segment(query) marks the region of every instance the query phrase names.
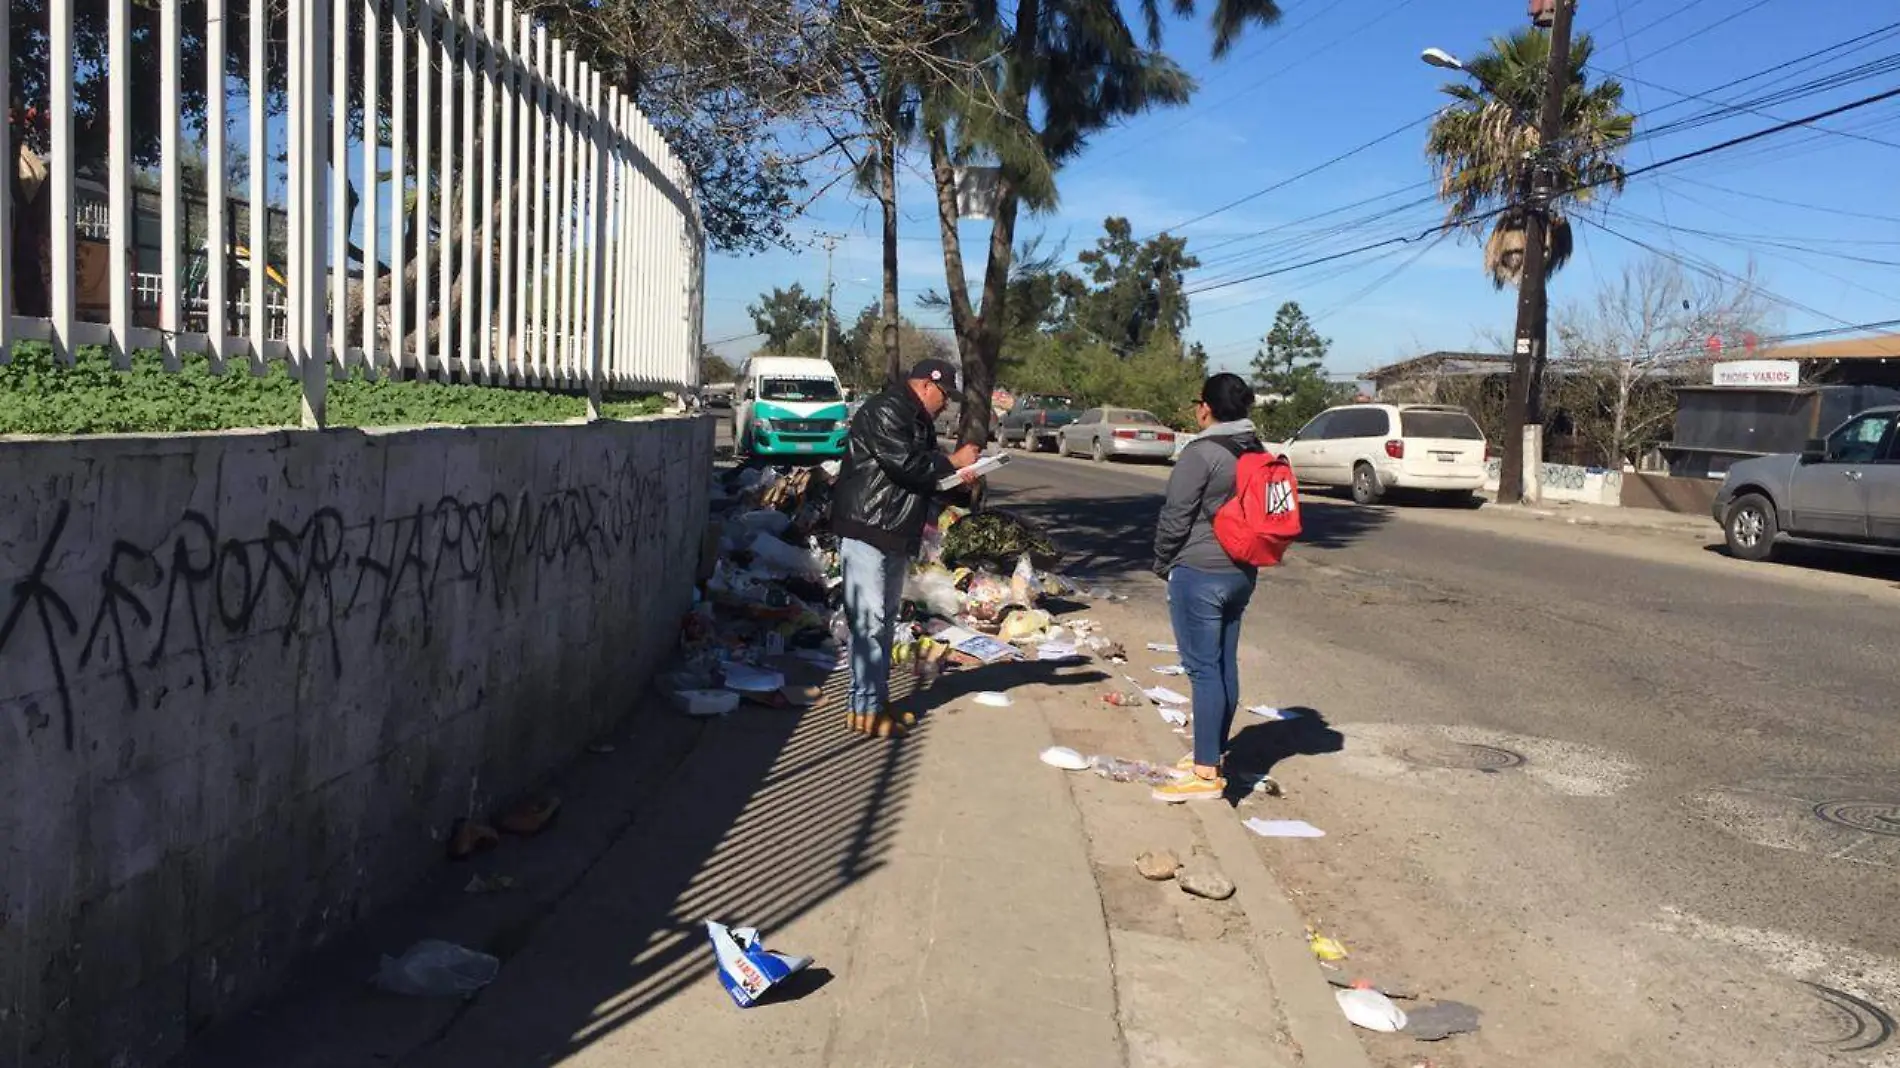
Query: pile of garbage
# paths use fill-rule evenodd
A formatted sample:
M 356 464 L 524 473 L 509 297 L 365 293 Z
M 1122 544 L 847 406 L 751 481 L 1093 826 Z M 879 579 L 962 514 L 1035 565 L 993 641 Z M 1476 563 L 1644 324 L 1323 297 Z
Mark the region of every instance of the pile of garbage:
M 660 680 L 685 713 L 698 716 L 724 715 L 747 703 L 776 708 L 808 707 L 819 699 L 818 689 L 791 684 L 792 675 L 833 672 L 847 663 L 849 632 L 843 613 L 838 541 L 829 524 L 830 496 L 840 466 L 836 462 L 807 468 L 742 467 L 719 473 L 715 482 L 694 607 L 682 623 L 678 662 Z M 926 687 L 948 670 L 1022 659 L 1061 660 L 1122 655 L 1120 648 L 1092 633 L 1086 621 L 1059 627 L 1043 604 L 1048 599 L 1115 598 L 1113 592 L 1080 586 L 1054 570 L 1062 555 L 1049 534 L 1031 520 L 1005 510 L 974 510 L 953 504 L 941 506 L 926 529 L 922 550 L 907 575 L 893 661 Z

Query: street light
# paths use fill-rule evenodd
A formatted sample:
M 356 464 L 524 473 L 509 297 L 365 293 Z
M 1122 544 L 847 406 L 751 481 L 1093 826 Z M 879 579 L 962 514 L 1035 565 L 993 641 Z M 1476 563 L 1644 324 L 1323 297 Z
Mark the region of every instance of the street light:
M 1546 13 L 1550 18 L 1550 48 L 1535 129 L 1537 136 L 1531 171 L 1516 203 L 1508 207 L 1523 219 L 1524 247 L 1510 385 L 1506 405 L 1502 464 L 1497 499 L 1501 502 L 1535 501 L 1539 493 L 1534 477 L 1526 487 L 1525 473 L 1537 471 L 1542 416 L 1536 382 L 1545 363 L 1548 332 L 1547 263 L 1550 204 L 1556 189 L 1550 150 L 1563 135 L 1562 107 L 1569 76 L 1572 23 L 1576 0 L 1532 0 L 1530 8 L 1534 23 L 1542 25 Z M 1504 97 L 1450 53 L 1431 47 L 1421 53 L 1421 60 L 1431 66 L 1470 73 L 1496 99 Z

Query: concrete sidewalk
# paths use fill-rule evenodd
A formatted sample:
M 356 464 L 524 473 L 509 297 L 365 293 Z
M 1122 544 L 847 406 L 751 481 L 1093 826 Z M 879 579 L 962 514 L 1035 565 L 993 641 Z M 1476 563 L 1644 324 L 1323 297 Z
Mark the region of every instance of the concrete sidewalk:
M 355 939 L 273 1005 L 195 1045 L 183 1063 L 198 1066 L 393 1064 L 423 1068 L 690 1065 L 772 1056 L 781 1065 L 1209 1066 L 1231 1062 L 1290 1065 L 1346 1028 L 1343 1020 L 1286 1019 L 1279 979 L 1256 951 L 1263 932 L 1247 907 L 1271 881 L 1229 870 L 1243 893 L 1231 902 L 1207 902 L 1134 875 L 1135 853 L 1167 845 L 1184 855 L 1215 852 L 1191 812 L 1154 803 L 1143 787 L 1050 770 L 1035 757 L 1059 735 L 1089 751 L 1172 760 L 1142 736 L 1141 711 L 1101 706 L 1102 669 L 1024 664 L 952 675 L 917 704 L 926 714 L 916 734 L 897 743 L 867 740 L 844 731 L 835 677 L 824 710 L 802 713 L 750 710 L 704 724 L 655 711 L 607 757 L 550 830 L 450 872 L 419 906 Z M 370 939 L 391 954 L 418 937 L 445 937 L 504 958 L 500 978 L 466 1005 L 383 996 L 362 983 L 376 968 Z M 761 927 L 769 946 L 817 959 L 784 996 L 742 1012 L 717 985 L 702 920 Z M 458 888 L 477 869 L 521 876 L 519 893 L 471 896 Z M 986 708 L 968 699 L 976 688 L 1009 691 L 1013 708 Z M 1211 858 L 1230 870 L 1257 863 L 1248 856 Z M 624 760 L 624 781 L 602 770 Z
M 1495 503 L 1488 498 L 1480 513 L 1489 516 L 1626 530 L 1638 530 L 1719 540 L 1723 533 L 1710 516 L 1668 512 L 1656 509 L 1612 507 L 1565 502 L 1548 502 L 1537 505 L 1507 505 Z

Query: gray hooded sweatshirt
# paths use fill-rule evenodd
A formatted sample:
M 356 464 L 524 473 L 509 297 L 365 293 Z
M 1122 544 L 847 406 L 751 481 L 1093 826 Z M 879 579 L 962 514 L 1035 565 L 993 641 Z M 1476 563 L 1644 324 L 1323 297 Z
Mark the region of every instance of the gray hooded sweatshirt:
M 1235 455 L 1215 438 L 1233 438 L 1245 449 L 1259 444 L 1255 428 L 1249 419 L 1213 424 L 1183 450 L 1172 471 L 1156 527 L 1154 572 L 1165 579 L 1176 565 L 1213 573 L 1232 572 L 1253 573 L 1255 569 L 1236 563 L 1219 544 L 1212 530 L 1213 515 L 1233 496 L 1236 467 Z

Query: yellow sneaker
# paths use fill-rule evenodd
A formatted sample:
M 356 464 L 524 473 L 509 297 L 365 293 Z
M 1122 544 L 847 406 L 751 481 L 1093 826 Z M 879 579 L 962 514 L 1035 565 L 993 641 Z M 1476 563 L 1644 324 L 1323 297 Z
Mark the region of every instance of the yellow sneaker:
M 1153 789 L 1152 796 L 1157 800 L 1172 804 L 1178 804 L 1200 800 L 1215 800 L 1223 797 L 1227 783 L 1223 778 L 1205 779 L 1191 774 L 1176 782 Z

